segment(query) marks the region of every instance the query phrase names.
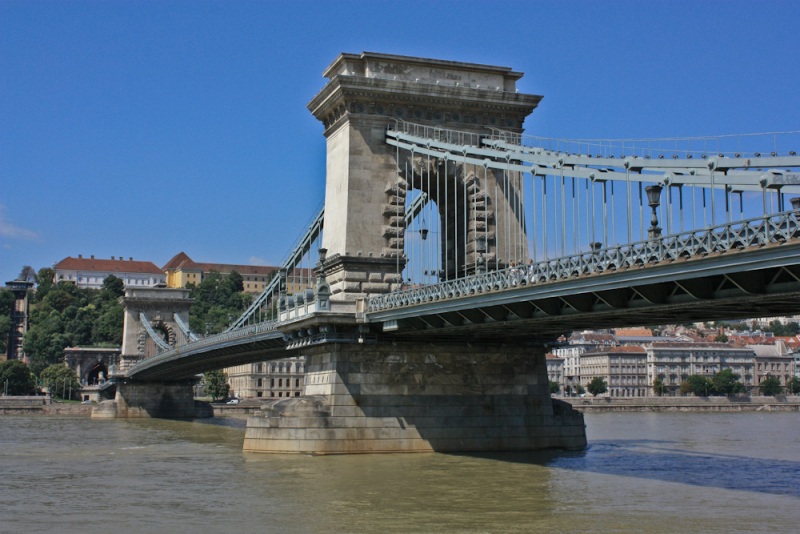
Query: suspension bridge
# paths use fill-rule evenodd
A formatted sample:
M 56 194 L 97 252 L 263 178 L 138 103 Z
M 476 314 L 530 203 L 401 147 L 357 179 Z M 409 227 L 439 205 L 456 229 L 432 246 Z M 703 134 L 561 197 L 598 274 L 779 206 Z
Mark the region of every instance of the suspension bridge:
M 582 416 L 550 397 L 544 360 L 547 343 L 574 329 L 775 315 L 796 312 L 800 285 L 800 159 L 793 150 L 800 132 L 680 139 L 608 140 L 565 140 L 523 136 L 522 123 L 542 99 L 516 90 L 521 73 L 502 67 L 379 54 L 342 54 L 324 71 L 329 82 L 308 106 L 325 127 L 327 166 L 325 202 L 283 264 L 280 274 L 225 333 L 204 338 L 189 331 L 187 306 L 173 311 L 163 294 L 129 299 L 115 408 L 99 410 L 97 416 L 184 414 L 192 409 L 185 385 L 200 372 L 238 364 L 302 354 L 308 358 L 304 397 L 279 401 L 248 421 L 245 450 L 317 453 L 578 448 L 586 444 Z

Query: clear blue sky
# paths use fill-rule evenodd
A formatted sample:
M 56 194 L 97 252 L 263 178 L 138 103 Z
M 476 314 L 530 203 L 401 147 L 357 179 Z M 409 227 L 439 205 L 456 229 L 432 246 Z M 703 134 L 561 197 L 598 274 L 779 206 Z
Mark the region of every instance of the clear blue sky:
M 321 73 L 339 53 L 369 51 L 509 66 L 525 73 L 519 90 L 545 96 L 525 127 L 530 134 L 566 137 L 662 137 L 800 130 L 800 33 L 800 2 L 793 1 L 518 1 L 388 1 L 262 2 L 212 1 L 0 1 L 0 283 L 15 278 L 24 264 L 45 268 L 69 255 L 130 256 L 162 265 L 180 250 L 202 262 L 278 264 L 323 201 L 325 146 L 321 127 L 305 106 L 324 84 Z

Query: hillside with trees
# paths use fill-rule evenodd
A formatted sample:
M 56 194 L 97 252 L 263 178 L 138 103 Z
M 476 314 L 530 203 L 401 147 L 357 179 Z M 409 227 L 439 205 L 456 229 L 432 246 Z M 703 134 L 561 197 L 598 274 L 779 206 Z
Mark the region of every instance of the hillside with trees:
M 49 365 L 63 362 L 64 348 L 76 346 L 98 346 L 115 347 L 121 345 L 123 325 L 123 309 L 120 299 L 124 290 L 122 280 L 112 275 L 107 277 L 101 290 L 80 288 L 71 283 L 63 282 L 53 284 L 54 270 L 47 268 L 39 270 L 37 277 L 38 284 L 31 297 L 29 329 L 23 341 L 24 350 L 29 358 L 31 371 L 38 376 Z

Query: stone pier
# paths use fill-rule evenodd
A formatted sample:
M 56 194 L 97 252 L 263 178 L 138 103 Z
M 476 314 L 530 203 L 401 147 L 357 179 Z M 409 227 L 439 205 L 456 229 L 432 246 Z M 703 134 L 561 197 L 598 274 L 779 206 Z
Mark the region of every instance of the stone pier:
M 454 451 L 513 451 L 555 448 L 580 449 L 586 445 L 583 417 L 568 405 L 550 398 L 543 348 L 529 346 L 410 343 L 387 343 L 383 344 L 328 344 L 305 351 L 308 359 L 304 396 L 277 401 L 261 413 L 248 418 L 244 451 L 319 454 Z
M 206 417 L 213 417 L 213 411 L 207 403 L 194 400 L 192 379 L 173 383 L 153 383 L 121 382 L 117 384 L 115 400 L 101 402 L 94 407 L 91 418 L 153 418 L 186 419 Z

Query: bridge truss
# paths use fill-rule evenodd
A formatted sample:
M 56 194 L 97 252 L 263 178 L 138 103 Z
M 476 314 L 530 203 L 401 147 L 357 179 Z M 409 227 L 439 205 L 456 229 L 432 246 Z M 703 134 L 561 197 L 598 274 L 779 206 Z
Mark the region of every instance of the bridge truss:
M 708 312 L 698 303 L 714 301 L 715 313 L 769 315 L 793 305 L 800 288 L 800 199 L 787 204 L 787 196 L 800 195 L 800 158 L 787 146 L 799 133 L 765 134 L 771 146 L 768 151 L 743 153 L 738 146 L 752 137 L 697 138 L 688 140 L 557 140 L 525 137 L 494 129 L 484 135 L 398 121 L 387 127 L 386 142 L 396 150 L 397 173 L 416 193 L 408 195 L 399 217 L 404 226 L 402 288 L 387 294 L 367 296 L 357 321 L 374 325 L 387 334 L 460 336 L 464 328 L 491 336 L 498 327 L 508 333 L 510 322 L 519 325 L 521 335 L 530 335 L 532 320 L 542 334 L 579 326 L 590 313 L 598 323 L 647 322 L 656 307 L 677 321 Z M 194 356 L 193 373 L 217 352 L 242 362 L 242 345 L 254 347 L 245 353 L 252 359 L 293 344 L 282 331 L 278 310 L 314 301 L 314 268 L 319 261 L 325 211 L 321 209 L 282 265 L 281 273 L 225 333 L 161 352 L 158 357 L 136 365 L 143 376 L 158 372 L 159 363 Z M 733 141 L 739 144 L 732 151 L 725 148 Z

